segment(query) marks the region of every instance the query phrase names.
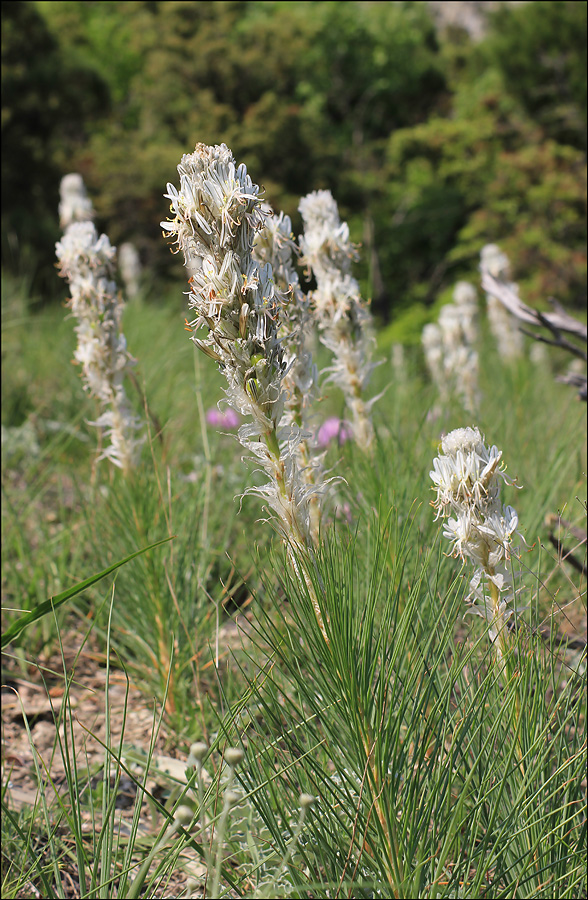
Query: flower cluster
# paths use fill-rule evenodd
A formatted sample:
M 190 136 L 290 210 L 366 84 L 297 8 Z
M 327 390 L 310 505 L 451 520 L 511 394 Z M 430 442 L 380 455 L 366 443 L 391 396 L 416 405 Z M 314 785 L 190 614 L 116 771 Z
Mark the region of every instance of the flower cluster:
M 307 342 L 312 320 L 309 299 L 301 289 L 294 262 L 297 247 L 293 237 L 291 219 L 282 212 L 277 215 L 267 206 L 268 216 L 264 227 L 254 235 L 253 256 L 262 264 L 271 266 L 274 280 L 282 300 L 279 319 L 279 335 L 285 356 L 286 366 L 283 385 L 286 392 L 285 407 L 285 420 L 293 422 L 300 428 L 306 428 L 309 408 L 317 393 L 317 372 Z
M 309 441 L 311 434 L 309 419 L 311 406 L 318 394 L 318 375 L 308 343 L 308 337 L 312 330 L 313 318 L 309 298 L 301 288 L 295 265 L 298 248 L 293 238 L 291 219 L 282 212 L 277 215 L 266 205 L 268 217 L 263 228 L 255 234 L 252 254 L 260 263 L 271 266 L 275 284 L 279 290 L 282 303 L 280 308 L 278 336 L 283 349 L 286 366 L 283 381 L 285 403 L 282 424 L 292 424 L 299 431 L 295 452 L 297 466 L 303 481 L 309 485 L 317 484 L 322 478 L 322 461 L 320 456 L 313 454 Z M 321 514 L 319 499 L 317 495 L 310 497 L 310 527 L 313 539 L 317 541 Z
M 94 217 L 93 205 L 86 191 L 82 176 L 77 173 L 70 173 L 63 177 L 60 184 L 60 192 L 59 215 L 61 228 L 65 230 L 75 222 L 91 221 Z
M 496 341 L 499 354 L 503 359 L 516 359 L 522 355 L 524 344 L 523 334 L 518 327 L 515 319 L 505 308 L 498 298 L 487 293 L 487 307 L 489 324 Z M 510 263 L 507 256 L 494 244 L 484 245 L 481 251 L 481 268 L 486 270 L 496 279 L 505 283 L 518 296 L 519 288 L 516 283 L 510 281 Z
M 454 291 L 454 302 L 443 306 L 440 312 L 437 324 L 428 324 L 423 328 L 422 341 L 427 366 L 444 400 L 450 395 L 457 395 L 468 412 L 474 412 L 478 405 L 478 355 L 473 346 L 477 338 L 477 302 L 475 289 L 467 282 L 457 282 Z
M 68 304 L 77 321 L 75 329 L 78 341 L 74 356 L 81 368 L 86 390 L 99 401 L 104 410 L 93 424 L 103 429 L 110 442 L 102 451 L 99 458 L 109 458 L 114 465 L 128 471 L 134 464 L 143 439 L 137 434 L 141 427 L 140 421 L 133 415 L 123 387 L 123 379 L 135 363 L 126 349 L 126 342 L 120 328 L 121 323 L 122 303 L 113 278 L 116 254 L 106 235 L 98 235 L 92 221 L 79 221 L 68 225 L 61 241 L 55 245 L 61 275 L 69 282 L 71 294 Z
M 313 545 L 309 508 L 309 497 L 324 490 L 324 486 L 309 485 L 301 479 L 295 451 L 301 439 L 300 429 L 293 423 L 281 423 L 287 396 L 284 383 L 289 363 L 278 333 L 280 312 L 287 300 L 277 286 L 270 263 L 261 262 L 253 254 L 255 237 L 267 224 L 269 213 L 259 198 L 259 187 L 253 183 L 243 164 L 237 166 L 229 148 L 224 144 L 213 146 L 197 144 L 194 152 L 183 156 L 178 168 L 180 179 L 179 190 L 169 183 L 165 196 L 170 200 L 172 219 L 161 224 L 166 236 L 174 239 L 191 271 L 189 305 L 196 316 L 187 325 L 197 346 L 218 363 L 227 380 L 226 397 L 232 407 L 250 420 L 239 428 L 239 439 L 269 476 L 269 484 L 250 490 L 263 497 L 277 516 L 280 529 L 285 538 L 303 549 Z M 208 329 L 202 338 L 198 333 L 201 325 Z
M 490 638 L 494 641 L 500 637 L 499 652 L 506 639 L 505 629 L 509 619 L 516 614 L 511 570 L 509 565 L 514 549 L 513 541 L 517 533 L 518 517 L 513 507 L 502 505 L 500 495 L 502 483 L 512 484 L 501 465 L 502 452 L 494 446 L 488 449 L 478 428 L 465 427 L 454 430 L 441 440 L 441 454 L 434 461 L 430 474 L 437 496 L 433 504 L 438 517 L 445 517 L 443 533 L 452 543 L 452 555 L 471 559 L 477 569 L 470 583 L 471 612 L 481 616 L 488 622 Z
M 371 316 L 360 295 L 359 285 L 351 273 L 351 262 L 357 258 L 356 250 L 350 241 L 348 225 L 340 220 L 337 205 L 329 190 L 311 192 L 300 201 L 299 208 L 304 224 L 304 233 L 300 240 L 303 262 L 314 274 L 317 285 L 311 296 L 323 343 L 333 354 L 333 365 L 327 370 L 330 377 L 343 391 L 351 416 L 351 422 L 356 442 L 365 449 L 371 448 L 374 436 L 370 409 L 376 398 L 368 402 L 363 399 L 374 365 L 371 361 L 374 340 L 371 331 Z

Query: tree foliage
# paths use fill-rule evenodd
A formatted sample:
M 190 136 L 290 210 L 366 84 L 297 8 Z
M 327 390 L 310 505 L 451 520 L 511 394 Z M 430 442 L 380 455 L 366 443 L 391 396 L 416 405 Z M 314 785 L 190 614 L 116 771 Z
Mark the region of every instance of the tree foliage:
M 59 236 L 56 211 L 59 198 L 59 180 L 70 159 L 84 146 L 91 123 L 108 105 L 108 88 L 94 69 L 69 57 L 34 6 L 25 2 L 2 3 L 2 214 L 3 254 L 16 259 L 26 244 L 33 245 L 39 265 L 40 286 L 46 287 L 53 262 L 53 243 Z
M 586 3 L 575 0 L 549 0 L 516 6 L 501 6 L 492 16 L 492 35 L 487 44 L 488 57 L 503 73 L 506 89 L 521 101 L 526 110 L 543 126 L 549 136 L 560 142 L 586 149 L 586 102 L 587 28 Z
M 159 221 L 167 214 L 162 194 L 182 154 L 192 150 L 196 142 L 227 143 L 265 190 L 267 200 L 290 215 L 299 230 L 298 199 L 312 189 L 330 188 L 362 249 L 360 276 L 383 319 L 416 302 L 427 305 L 455 279 L 475 272 L 481 243 L 502 242 L 517 266 L 517 275 L 537 300 L 551 292 L 564 302 L 576 302 L 582 293 L 585 233 L 584 174 L 580 129 L 585 93 L 585 3 L 529 3 L 497 13 L 487 39 L 475 48 L 465 34 L 444 35 L 435 28 L 424 3 L 290 2 L 159 0 L 3 3 L 4 152 L 5 232 L 38 247 L 39 256 L 51 261 L 59 176 L 74 170 L 83 174 L 98 212 L 99 222 L 115 243 L 133 239 L 156 280 L 168 276 L 175 264 L 160 238 Z

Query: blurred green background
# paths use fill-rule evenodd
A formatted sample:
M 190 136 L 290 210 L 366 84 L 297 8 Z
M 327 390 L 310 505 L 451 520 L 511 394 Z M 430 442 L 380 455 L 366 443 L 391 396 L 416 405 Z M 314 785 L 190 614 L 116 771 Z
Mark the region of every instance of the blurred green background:
M 399 339 L 417 339 L 432 304 L 460 278 L 476 277 L 480 247 L 497 241 L 513 262 L 513 275 L 527 301 L 542 307 L 552 295 L 571 308 L 584 308 L 586 264 L 586 3 L 562 1 L 491 5 L 482 39 L 473 40 L 465 28 L 433 18 L 432 4 L 416 2 L 194 2 L 147 0 L 136 2 L 2 2 L 2 255 L 4 272 L 28 279 L 32 308 L 65 296 L 55 269 L 54 243 L 60 236 L 57 213 L 60 177 L 73 170 L 82 174 L 97 211 L 97 225 L 117 244 L 134 241 L 148 273 L 149 295 L 157 301 L 181 267 L 162 239 L 159 223 L 167 214 L 165 183 L 177 181 L 176 165 L 198 143 L 227 143 L 275 208 L 290 214 L 296 234 L 300 231 L 299 198 L 313 189 L 330 188 L 363 253 L 358 274 L 380 325 L 399 323 Z

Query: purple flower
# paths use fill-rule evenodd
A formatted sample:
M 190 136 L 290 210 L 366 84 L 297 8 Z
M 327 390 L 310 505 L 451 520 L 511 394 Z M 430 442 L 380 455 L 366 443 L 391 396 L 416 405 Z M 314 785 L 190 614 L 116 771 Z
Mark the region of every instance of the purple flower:
M 324 421 L 318 430 L 316 438 L 317 445 L 322 448 L 327 447 L 332 440 L 337 439 L 340 446 L 352 437 L 352 431 L 350 426 L 347 422 L 336 417 L 330 417 Z
M 209 425 L 216 428 L 234 429 L 238 428 L 240 421 L 238 414 L 231 408 L 227 408 L 225 412 L 221 411 L 216 407 L 211 407 L 206 413 L 206 420 Z

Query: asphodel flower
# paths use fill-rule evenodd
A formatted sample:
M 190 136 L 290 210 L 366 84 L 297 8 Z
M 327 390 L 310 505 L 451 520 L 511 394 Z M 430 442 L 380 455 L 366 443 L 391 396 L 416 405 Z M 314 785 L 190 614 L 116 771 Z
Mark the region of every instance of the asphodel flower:
M 71 294 L 68 304 L 77 322 L 75 329 L 78 343 L 73 358 L 80 365 L 85 388 L 101 405 L 102 411 L 97 420 L 89 423 L 103 429 L 109 442 L 97 458 L 109 458 L 112 463 L 126 472 L 135 464 L 144 437 L 138 434 L 141 428 L 140 420 L 133 414 L 124 389 L 123 381 L 135 363 L 127 350 L 125 337 L 121 330 L 122 300 L 113 279 L 117 252 L 104 234 L 99 236 L 92 221 L 80 221 L 69 224 L 61 241 L 55 244 L 60 273 L 69 282 Z
M 503 359 L 515 359 L 522 355 L 524 347 L 524 338 L 515 318 L 509 313 L 499 300 L 491 294 L 487 294 L 487 309 L 489 325 L 496 341 L 498 352 Z M 495 244 L 489 244 L 482 247 L 480 268 L 489 272 L 493 277 L 507 285 L 514 293 L 518 294 L 520 286 L 510 280 L 510 262 L 505 253 Z
M 375 364 L 371 360 L 374 342 L 371 315 L 361 296 L 359 285 L 351 273 L 351 264 L 357 257 L 357 252 L 350 240 L 348 224 L 340 220 L 337 205 L 329 190 L 311 192 L 300 201 L 299 208 L 304 224 L 304 233 L 300 240 L 303 262 L 315 275 L 317 286 L 311 297 L 320 332 L 321 342 L 333 353 L 333 364 L 326 370 L 330 379 L 341 388 L 351 415 L 351 423 L 356 441 L 364 449 L 370 449 L 375 437 L 371 417 L 371 408 L 377 398 L 366 401 L 364 397 Z
M 295 265 L 298 248 L 293 238 L 291 219 L 282 212 L 277 215 L 267 206 L 268 217 L 263 228 L 256 233 L 253 246 L 253 257 L 261 263 L 271 265 L 275 283 L 282 301 L 279 311 L 279 323 L 278 336 L 283 349 L 286 367 L 282 384 L 285 395 L 284 411 L 282 424 L 292 423 L 297 428 L 299 436 L 295 451 L 297 465 L 303 480 L 309 485 L 319 484 L 323 477 L 322 456 L 311 449 L 312 428 L 310 420 L 312 405 L 318 395 L 318 372 L 308 345 L 308 338 L 313 326 L 313 320 L 309 297 L 301 288 Z M 317 496 L 310 496 L 310 524 L 313 540 L 317 541 L 320 524 L 321 505 Z
M 77 222 L 92 221 L 94 217 L 94 212 L 92 202 L 88 195 L 81 175 L 77 173 L 70 173 L 63 177 L 60 184 L 60 197 L 59 210 L 60 226 L 65 230 L 71 225 Z
M 253 256 L 259 263 L 271 266 L 275 285 L 278 289 L 282 304 L 279 313 L 279 334 L 286 360 L 286 371 L 283 383 L 286 392 L 285 415 L 301 429 L 308 430 L 308 413 L 317 393 L 317 372 L 307 340 L 312 324 L 309 298 L 301 288 L 295 265 L 297 246 L 293 238 L 291 219 L 282 212 L 277 215 L 266 206 L 269 214 L 262 229 L 254 235 Z
M 442 438 L 439 456 L 433 460 L 433 469 L 430 474 L 437 495 L 432 504 L 437 512 L 437 518 L 444 517 L 443 534 L 451 543 L 451 555 L 471 560 L 476 569 L 470 583 L 469 611 L 484 618 L 488 624 L 490 639 L 496 643 L 499 656 L 504 655 L 508 639 L 507 622 L 517 613 L 511 565 L 516 558 L 516 538 L 520 536 L 518 532 L 518 516 L 513 507 L 501 504 L 501 484 L 515 484 L 507 477 L 501 462 L 503 453 L 494 446 L 488 448 L 478 428 L 458 428 Z
M 227 380 L 226 395 L 229 405 L 248 419 L 238 431 L 239 440 L 267 474 L 269 483 L 249 490 L 263 498 L 276 515 L 279 527 L 286 541 L 308 551 L 314 545 L 310 520 L 310 497 L 324 492 L 326 484 L 307 484 L 301 477 L 296 450 L 303 436 L 298 425 L 283 416 L 288 395 L 284 384 L 289 364 L 279 332 L 281 311 L 287 299 L 276 283 L 271 264 L 255 258 L 253 251 L 255 237 L 267 225 L 269 213 L 259 198 L 260 188 L 252 182 L 244 164 L 237 166 L 227 145 L 208 146 L 199 143 L 193 153 L 183 156 L 178 168 L 180 179 L 179 189 L 168 183 L 166 195 L 171 204 L 172 219 L 162 223 L 165 235 L 175 241 L 191 271 L 189 305 L 195 316 L 188 324 L 195 344 L 217 363 Z
M 454 291 L 454 302 L 444 305 L 439 314 L 437 324 L 431 323 L 424 326 L 422 334 L 422 343 L 427 366 L 443 400 L 452 395 L 459 397 L 468 412 L 474 412 L 478 405 L 478 355 L 473 345 L 477 335 L 476 321 L 477 313 L 477 302 L 475 289 L 468 282 L 457 282 Z

